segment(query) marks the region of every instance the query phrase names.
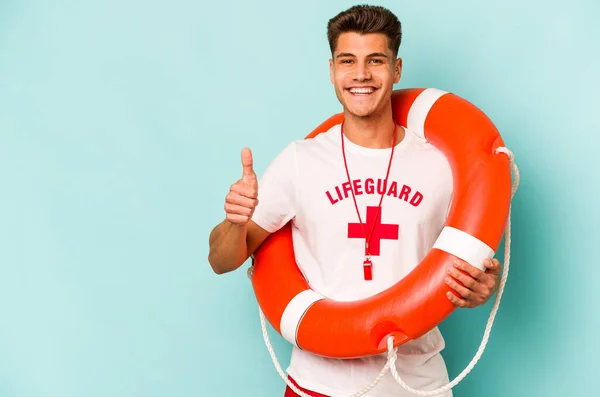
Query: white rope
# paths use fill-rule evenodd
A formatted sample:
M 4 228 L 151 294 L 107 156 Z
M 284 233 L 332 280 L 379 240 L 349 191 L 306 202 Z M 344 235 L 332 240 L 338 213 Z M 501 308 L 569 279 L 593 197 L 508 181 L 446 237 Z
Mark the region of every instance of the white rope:
M 260 318 L 263 337 L 266 346 L 268 350 L 274 365 L 278 373 L 288 386 L 297 394 L 301 397 L 313 397 L 300 390 L 291 382 L 282 369 L 274 352 L 274 350 L 270 342 L 266 327 L 266 321 L 263 312 L 259 309 Z M 389 369 L 389 362 L 387 362 L 379 374 L 372 383 L 356 393 L 351 395 L 350 397 L 359 397 L 364 395 L 379 383 Z
M 454 380 L 443 386 L 437 389 L 428 391 L 416 390 L 407 385 L 400 377 L 396 369 L 397 349 L 393 347 L 393 335 L 387 339 L 388 351 L 388 359 L 381 371 L 371 384 L 349 397 L 359 397 L 365 394 L 378 384 L 388 370 L 390 370 L 393 377 L 405 390 L 417 395 L 424 396 L 432 396 L 447 392 L 465 378 L 474 367 L 482 355 L 488 342 L 489 336 L 501 298 L 508 275 L 510 259 L 510 216 L 511 210 L 509 205 L 508 218 L 505 229 L 505 239 L 504 268 L 498 291 L 487 323 L 482 341 L 478 350 L 474 357 L 469 364 Z M 291 382 L 282 369 L 275 354 L 267 332 L 265 317 L 259 306 L 259 312 L 263 338 L 274 365 L 277 371 L 286 384 L 297 394 L 301 397 L 313 397 L 300 390 Z M 510 150 L 504 147 L 500 147 L 496 149 L 496 153 L 505 153 L 509 158 L 514 177 L 511 193 L 511 201 L 518 187 L 520 178 L 519 171 L 514 161 L 514 155 Z M 248 269 L 248 277 L 252 277 L 252 267 Z
M 493 323 L 496 315 L 506 282 L 508 276 L 510 260 L 511 232 L 511 208 L 509 205 L 508 217 L 505 230 L 504 270 L 500 282 L 498 291 L 487 323 L 482 341 L 477 352 L 469 364 L 454 380 L 443 386 L 437 389 L 429 391 L 416 390 L 410 387 L 400 379 L 395 366 L 396 356 L 396 350 L 393 346 L 393 337 L 389 337 L 387 341 L 388 347 L 388 364 L 391 369 L 391 373 L 395 380 L 406 390 L 414 394 L 422 396 L 431 396 L 440 394 L 446 392 L 458 384 L 461 380 L 465 378 L 474 367 L 479 360 L 483 353 L 487 344 Z M 504 153 L 508 156 L 514 176 L 511 192 L 511 201 L 518 188 L 520 177 L 519 171 L 514 161 L 514 155 L 510 150 L 504 147 L 500 147 L 496 149 L 496 153 Z

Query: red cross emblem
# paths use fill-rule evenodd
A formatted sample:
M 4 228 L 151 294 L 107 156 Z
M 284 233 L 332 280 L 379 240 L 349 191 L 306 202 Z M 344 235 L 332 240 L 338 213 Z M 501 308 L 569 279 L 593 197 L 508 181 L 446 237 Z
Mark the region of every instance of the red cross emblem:
M 373 232 L 369 243 L 370 252 L 366 253 L 366 243 L 365 246 L 365 255 L 378 256 L 380 255 L 380 244 L 382 239 L 398 240 L 399 226 L 398 224 L 381 224 L 381 217 L 382 209 L 378 211 L 378 206 L 368 206 L 367 209 L 366 223 L 364 227 L 367 233 Z M 366 239 L 360 223 L 348 223 L 348 238 L 361 238 Z M 371 279 L 371 267 L 370 260 L 365 260 L 365 279 Z

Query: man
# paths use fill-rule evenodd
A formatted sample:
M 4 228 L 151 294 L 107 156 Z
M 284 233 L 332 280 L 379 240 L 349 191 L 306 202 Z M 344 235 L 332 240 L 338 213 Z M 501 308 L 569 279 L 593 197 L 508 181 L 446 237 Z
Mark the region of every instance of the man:
M 214 228 L 210 236 L 209 262 L 218 275 L 239 268 L 265 239 L 288 222 L 292 222 L 294 246 L 298 263 L 312 288 L 328 298 L 341 301 L 362 299 L 384 290 L 397 282 L 415 267 L 429 251 L 443 227 L 452 198 L 452 173 L 444 155 L 405 127 L 396 125 L 392 117 L 391 96 L 394 84 L 399 82 L 403 62 L 397 56 L 401 38 L 401 25 L 396 16 L 385 8 L 373 6 L 355 6 L 334 17 L 328 24 L 328 38 L 332 56 L 330 60 L 330 77 L 344 112 L 344 122 L 310 140 L 299 139 L 289 144 L 271 163 L 259 182 L 254 171 L 251 151 L 246 148 L 242 150 L 243 177 L 231 186 L 225 201 L 226 219 Z M 304 391 L 315 396 L 340 396 L 353 394 L 372 382 L 386 362 L 386 354 L 347 360 L 326 358 L 294 348 L 288 372 L 290 379 Z M 399 346 L 397 364 L 399 374 L 409 386 L 419 389 L 434 389 L 448 383 L 448 374 L 440 353 L 444 346 L 444 341 L 437 327 L 422 337 Z M 464 263 L 449 269 L 448 285 L 456 292 L 447 296 L 458 307 L 473 307 L 486 303 L 497 289 L 501 267 L 497 260 L 485 262 L 486 272 Z M 398 385 L 391 376 L 387 376 L 366 395 L 377 397 L 412 396 Z M 284 397 L 297 396 L 288 386 Z M 364 267 L 365 257 L 370 257 L 372 266 Z

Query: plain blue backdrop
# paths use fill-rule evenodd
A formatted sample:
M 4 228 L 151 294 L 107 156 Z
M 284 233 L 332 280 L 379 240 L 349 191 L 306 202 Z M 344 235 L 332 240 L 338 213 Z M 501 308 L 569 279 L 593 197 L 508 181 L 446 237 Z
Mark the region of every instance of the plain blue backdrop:
M 328 76 L 327 20 L 355 3 L 347 1 L 132 1 L 1 1 L 0 12 L 0 397 L 282 396 L 284 387 L 262 342 L 256 301 L 244 268 L 218 277 L 207 263 L 209 231 L 224 218 L 223 201 L 230 185 L 241 176 L 240 149 L 251 146 L 258 175 L 289 141 L 300 138 L 340 108 Z M 522 172 L 521 186 L 513 203 L 513 249 L 509 278 L 486 352 L 471 373 L 455 389 L 455 396 L 596 396 L 600 385 L 598 231 L 599 132 L 600 4 L 596 1 L 385 1 L 377 3 L 388 7 L 402 19 L 404 72 L 398 87 L 434 87 L 453 92 L 475 103 L 495 121 Z M 477 309 L 456 311 L 441 327 L 448 346 L 443 353 L 452 379 L 460 373 L 476 353 L 492 303 Z M 269 328 L 278 357 L 286 365 L 291 347 Z

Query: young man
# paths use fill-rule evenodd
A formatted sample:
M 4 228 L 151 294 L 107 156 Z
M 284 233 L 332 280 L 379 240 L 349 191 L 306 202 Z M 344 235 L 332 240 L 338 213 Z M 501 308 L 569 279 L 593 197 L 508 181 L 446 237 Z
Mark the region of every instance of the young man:
M 412 270 L 429 251 L 443 228 L 452 197 L 452 173 L 444 155 L 405 127 L 396 125 L 392 117 L 391 98 L 393 86 L 401 78 L 402 62 L 397 56 L 401 38 L 401 25 L 396 16 L 385 8 L 373 6 L 355 6 L 334 17 L 328 23 L 328 39 L 332 54 L 330 61 L 330 77 L 344 112 L 344 122 L 310 140 L 299 139 L 289 144 L 271 163 L 259 182 L 253 170 L 251 152 L 246 147 L 242 152 L 243 177 L 231 186 L 225 201 L 226 219 L 211 232 L 209 262 L 218 275 L 239 268 L 269 235 L 291 221 L 293 226 L 293 240 L 298 264 L 313 289 L 328 298 L 343 301 L 363 299 L 390 287 Z M 317 396 L 351 395 L 372 382 L 386 363 L 386 354 L 347 360 L 325 358 L 294 348 L 288 372 L 292 381 L 307 393 Z M 449 381 L 445 364 L 440 354 L 445 342 L 436 327 L 422 337 L 399 346 L 397 364 L 399 374 L 409 386 L 419 389 L 436 389 Z M 501 265 L 495 260 L 486 262 L 486 272 L 464 263 L 459 266 L 467 274 L 449 268 L 448 284 L 457 293 L 447 297 L 459 307 L 474 307 L 486 302 L 498 288 Z M 366 395 L 376 397 L 411 396 L 388 375 Z M 364 272 L 363 263 L 366 253 L 372 258 L 372 275 Z M 297 396 L 288 386 L 284 397 Z

